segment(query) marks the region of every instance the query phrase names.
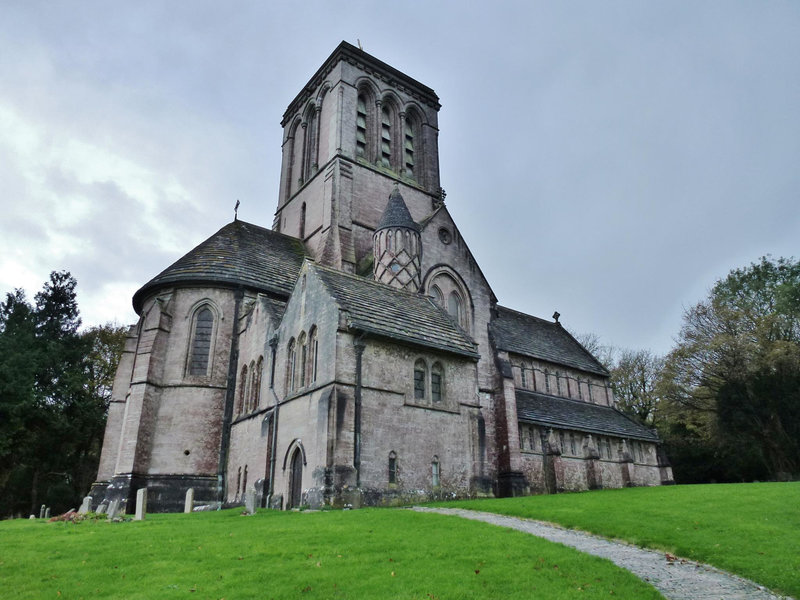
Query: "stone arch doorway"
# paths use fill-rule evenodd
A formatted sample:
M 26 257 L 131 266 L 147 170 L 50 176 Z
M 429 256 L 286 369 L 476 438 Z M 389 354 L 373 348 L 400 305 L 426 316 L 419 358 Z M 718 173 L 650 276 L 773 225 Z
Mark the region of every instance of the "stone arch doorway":
M 290 462 L 289 485 L 288 508 L 296 508 L 302 505 L 302 486 L 303 454 L 299 447 L 295 449 Z

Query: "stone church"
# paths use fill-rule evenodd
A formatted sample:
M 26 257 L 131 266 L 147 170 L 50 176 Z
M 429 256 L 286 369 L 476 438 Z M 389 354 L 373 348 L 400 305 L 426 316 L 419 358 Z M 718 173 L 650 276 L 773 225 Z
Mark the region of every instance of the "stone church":
M 262 505 L 274 508 L 385 505 L 443 498 L 514 495 L 666 483 L 673 479 L 654 432 L 618 412 L 609 386 L 607 370 L 564 329 L 557 319 L 545 320 L 501 306 L 447 208 L 439 177 L 438 126 L 439 99 L 431 88 L 343 41 L 291 102 L 283 116 L 282 165 L 278 203 L 271 229 L 235 219 L 141 287 L 132 300 L 140 321 L 131 327 L 115 380 L 97 481 L 91 490 L 95 505 L 118 498 L 131 512 L 138 488 L 147 487 L 150 510 L 181 511 L 186 490 L 195 489 L 195 504 L 236 505 L 254 490 Z

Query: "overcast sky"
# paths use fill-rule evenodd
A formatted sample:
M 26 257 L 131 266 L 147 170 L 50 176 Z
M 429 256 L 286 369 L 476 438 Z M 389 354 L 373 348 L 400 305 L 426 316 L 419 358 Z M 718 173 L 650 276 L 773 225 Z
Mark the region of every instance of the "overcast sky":
M 434 89 L 441 98 L 440 127 L 441 178 L 447 205 L 502 305 L 549 319 L 556 308 L 571 331 L 597 333 L 605 344 L 667 352 L 679 328 L 683 309 L 702 299 L 716 279 L 765 255 L 798 257 L 800 236 L 800 2 L 488 2 L 481 6 L 466 2 L 206 2 L 195 0 L 160 2 L 49 2 L 2 0 L 0 16 L 0 295 L 21 286 L 31 298 L 54 270 L 69 270 L 77 279 L 84 325 L 136 322 L 130 299 L 134 290 L 232 219 L 235 200 L 241 200 L 240 218 L 270 228 L 278 194 L 281 132 L 279 121 L 287 105 L 341 40 L 349 41 Z

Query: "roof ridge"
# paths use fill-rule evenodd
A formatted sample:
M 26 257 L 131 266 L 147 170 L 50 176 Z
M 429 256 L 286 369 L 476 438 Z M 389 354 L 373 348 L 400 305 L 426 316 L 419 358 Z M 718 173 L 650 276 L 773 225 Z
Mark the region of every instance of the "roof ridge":
M 527 318 L 534 319 L 543 323 L 554 326 L 557 324 L 552 321 L 514 309 L 499 304 L 496 305 L 497 309 L 517 314 Z

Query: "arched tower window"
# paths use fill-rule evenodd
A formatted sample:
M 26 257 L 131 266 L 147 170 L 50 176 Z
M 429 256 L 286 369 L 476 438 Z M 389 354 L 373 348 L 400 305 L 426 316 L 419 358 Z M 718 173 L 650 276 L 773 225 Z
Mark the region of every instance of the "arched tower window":
M 434 455 L 431 465 L 432 469 L 432 486 L 435 488 L 440 486 L 440 464 L 438 456 Z
M 415 400 L 424 400 L 426 396 L 426 390 L 427 368 L 425 363 L 422 359 L 418 359 L 415 363 L 414 368 L 414 396 Z
M 387 168 L 392 168 L 392 152 L 393 118 L 392 112 L 388 106 L 383 106 L 381 113 L 381 135 L 380 164 Z
M 405 122 L 403 158 L 403 166 L 405 170 L 405 173 L 408 177 L 415 178 L 415 133 L 413 121 L 408 117 Z
M 194 333 L 192 342 L 189 372 L 192 375 L 206 375 L 208 371 L 209 359 L 214 320 L 213 313 L 207 306 L 197 312 L 195 319 Z
M 364 93 L 359 93 L 357 100 L 356 129 L 356 157 L 367 158 L 367 101 Z
M 315 172 L 317 165 L 317 147 L 318 141 L 317 130 L 317 111 L 312 104 L 306 112 L 304 120 L 306 124 L 303 163 L 303 181 L 308 181 Z

